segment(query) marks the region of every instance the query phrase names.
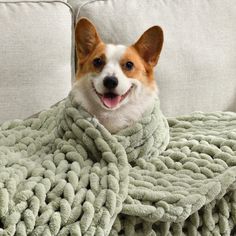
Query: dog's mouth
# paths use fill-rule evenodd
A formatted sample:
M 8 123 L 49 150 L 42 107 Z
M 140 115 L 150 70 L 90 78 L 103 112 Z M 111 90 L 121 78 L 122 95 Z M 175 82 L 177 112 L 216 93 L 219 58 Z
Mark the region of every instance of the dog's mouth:
M 110 109 L 114 109 L 116 107 L 127 97 L 130 92 L 132 88 L 132 86 L 129 88 L 127 92 L 122 95 L 117 94 L 112 92 L 108 92 L 103 94 L 98 93 L 94 87 L 93 85 L 93 87 L 96 93 L 105 107 Z

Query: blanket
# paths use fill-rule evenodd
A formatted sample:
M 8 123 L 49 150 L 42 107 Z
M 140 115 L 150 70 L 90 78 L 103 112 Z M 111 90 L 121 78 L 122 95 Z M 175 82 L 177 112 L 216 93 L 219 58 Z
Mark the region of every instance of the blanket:
M 198 112 L 187 116 L 166 119 L 161 112 L 158 99 L 153 106 L 147 109 L 141 120 L 115 134 L 111 134 L 98 120 L 82 108 L 70 94 L 67 98 L 47 111 L 43 111 L 33 118 L 5 122 L 0 127 L 0 235 L 36 236 L 97 235 L 143 235 L 148 236 L 161 235 L 234 235 L 236 222 L 236 114 L 229 112 L 205 113 Z

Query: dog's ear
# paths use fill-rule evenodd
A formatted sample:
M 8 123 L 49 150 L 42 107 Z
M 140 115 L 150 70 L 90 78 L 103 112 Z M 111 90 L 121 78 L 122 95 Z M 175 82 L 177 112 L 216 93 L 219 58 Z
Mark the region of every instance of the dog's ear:
M 101 40 L 97 32 L 95 27 L 92 22 L 91 22 L 86 18 L 81 18 L 76 25 L 75 33 L 76 49 L 77 55 L 79 60 L 82 60 L 90 54 L 96 47 L 101 41 Z
M 152 67 L 156 65 L 158 61 L 161 51 L 164 39 L 163 33 L 162 29 L 158 26 L 153 26 L 144 32 L 142 35 L 134 45 L 132 45 L 137 51 L 139 54 L 144 60 L 147 63 Z

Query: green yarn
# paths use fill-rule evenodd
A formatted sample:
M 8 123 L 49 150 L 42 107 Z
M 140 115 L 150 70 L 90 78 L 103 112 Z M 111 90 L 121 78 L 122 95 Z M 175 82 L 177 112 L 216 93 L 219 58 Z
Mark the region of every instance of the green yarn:
M 93 117 L 79 106 L 70 94 L 68 98 L 46 111 L 42 112 L 34 118 L 6 122 L 0 126 L 0 235 L 22 235 L 38 236 L 57 235 L 61 236 L 72 235 L 145 235 L 149 236 L 160 235 L 234 235 L 236 222 L 236 193 L 235 189 L 236 165 L 236 114 L 228 112 L 208 113 L 194 113 L 188 116 L 165 119 L 160 110 L 158 99 L 153 107 L 147 110 L 140 121 L 116 134 L 111 134 Z

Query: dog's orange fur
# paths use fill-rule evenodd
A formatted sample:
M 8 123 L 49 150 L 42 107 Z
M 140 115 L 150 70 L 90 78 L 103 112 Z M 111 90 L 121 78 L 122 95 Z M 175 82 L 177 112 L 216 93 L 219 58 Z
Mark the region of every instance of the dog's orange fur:
M 96 74 L 101 72 L 103 68 L 104 67 L 100 67 L 98 68 L 94 67 L 92 62 L 93 62 L 94 59 L 99 57 L 100 58 L 106 62 L 105 49 L 105 44 L 102 42 L 100 42 L 94 50 L 84 58 L 78 62 L 79 70 L 77 70 L 76 79 L 79 79 L 89 73 L 94 73 Z
M 152 87 L 150 88 L 154 89 L 156 88 L 156 84 L 154 78 L 153 72 L 153 68 L 141 58 L 136 49 L 132 46 L 128 47 L 120 62 L 120 65 L 123 71 L 128 78 L 134 78 L 140 81 L 147 86 Z M 124 66 L 125 63 L 127 62 L 130 61 L 134 63 L 134 68 L 131 70 L 127 70 Z

